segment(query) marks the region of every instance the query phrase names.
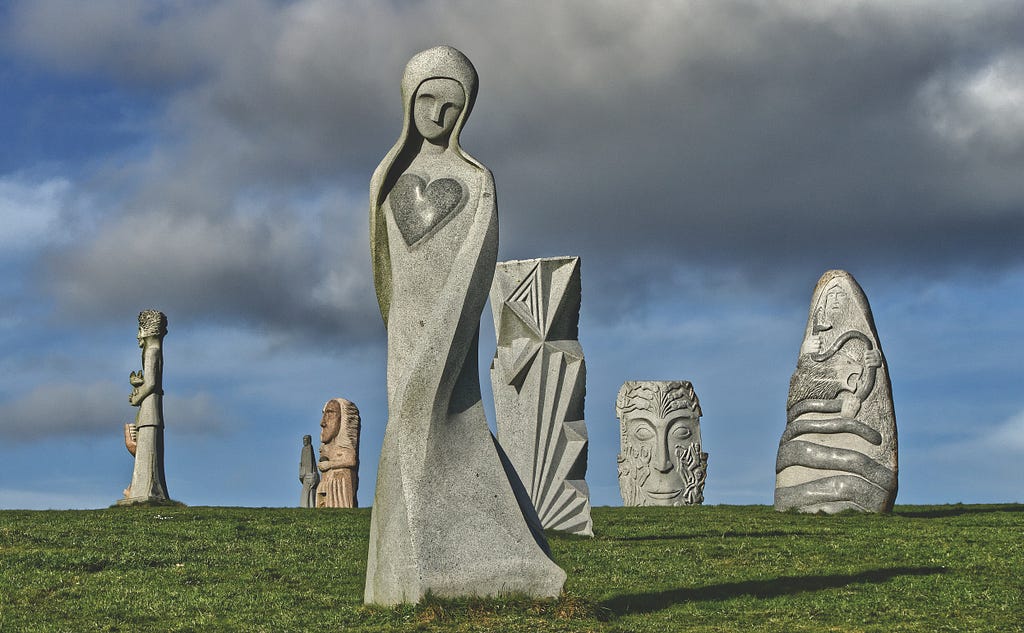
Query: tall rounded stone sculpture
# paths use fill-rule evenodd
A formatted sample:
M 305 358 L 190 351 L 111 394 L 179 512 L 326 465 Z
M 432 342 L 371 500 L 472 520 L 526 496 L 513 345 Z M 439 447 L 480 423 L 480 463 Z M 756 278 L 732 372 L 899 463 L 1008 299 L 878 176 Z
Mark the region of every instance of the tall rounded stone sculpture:
M 427 592 L 442 597 L 520 593 L 541 597 L 558 596 L 566 575 L 552 560 L 535 512 L 524 489 L 490 434 L 481 400 L 477 359 L 480 317 L 495 271 L 498 233 L 494 182 L 490 171 L 460 147 L 459 136 L 477 95 L 477 73 L 468 59 L 455 48 L 440 46 L 418 53 L 408 63 L 402 81 L 403 125 L 400 137 L 373 174 L 370 187 L 370 239 L 376 292 L 388 335 L 387 384 L 389 417 L 380 458 L 372 513 L 364 600 L 378 605 L 420 601 Z
M 360 417 L 357 407 L 351 402 L 343 398 L 337 398 L 329 401 L 324 405 L 321 426 L 320 457 L 317 468 L 324 473 L 316 492 L 316 507 L 354 508 L 358 506 L 357 496 L 358 484 Z
M 132 389 L 128 399 L 131 405 L 139 408 L 133 424 L 125 424 L 124 431 L 126 448 L 135 458 L 132 481 L 117 505 L 128 505 L 169 500 L 164 470 L 164 423 L 162 405 L 163 390 L 162 385 L 163 356 L 162 343 L 167 331 L 167 319 L 163 313 L 155 310 L 145 310 L 139 314 L 138 343 L 142 351 L 142 370 L 131 372 L 129 379 Z
M 848 272 L 833 269 L 822 276 L 813 293 L 809 317 L 796 368 L 791 380 L 787 408 L 787 425 L 780 441 L 776 467 L 775 509 L 781 511 L 793 509 L 806 512 L 854 510 L 872 512 L 889 512 L 897 493 L 897 433 L 889 376 L 867 299 L 860 286 Z
M 708 454 L 702 450 L 699 420 L 702 414 L 699 402 L 691 383 L 687 381 L 627 381 L 621 386 L 616 402 L 616 414 L 620 421 L 621 452 L 618 457 L 619 484 L 624 506 L 673 506 L 696 505 L 703 503 L 703 491 L 706 478 Z
M 586 480 L 588 434 L 584 419 L 585 378 L 586 372 L 583 351 L 578 339 L 578 325 L 581 300 L 580 260 L 577 256 L 498 262 L 490 296 L 497 340 L 497 349 L 491 368 L 498 439 L 527 489 L 544 528 L 593 536 L 589 492 Z
M 316 496 L 317 488 L 320 478 L 316 464 L 315 456 L 311 441 L 312 439 L 311 435 L 304 435 L 300 458 L 299 480 L 303 487 L 300 498 L 300 507 L 305 508 L 312 508 L 316 507 Z

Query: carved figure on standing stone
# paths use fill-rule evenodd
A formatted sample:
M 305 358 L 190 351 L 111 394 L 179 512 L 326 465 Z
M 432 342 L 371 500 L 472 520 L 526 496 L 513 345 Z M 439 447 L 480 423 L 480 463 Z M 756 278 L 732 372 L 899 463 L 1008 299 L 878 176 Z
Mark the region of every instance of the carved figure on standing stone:
M 356 406 L 351 402 L 343 398 L 336 398 L 327 402 L 324 407 L 321 422 L 321 433 L 320 456 L 317 467 L 323 474 L 316 491 L 316 507 L 353 508 L 358 507 L 357 495 L 359 458 L 360 415 Z
M 162 403 L 163 397 L 162 379 L 163 371 L 162 343 L 167 331 L 167 320 L 164 314 L 156 310 L 145 310 L 138 315 L 138 344 L 142 351 L 142 369 L 130 373 L 129 380 L 132 388 L 129 398 L 130 404 L 138 408 L 134 423 L 124 425 L 124 436 L 126 448 L 135 458 L 131 483 L 124 491 L 124 498 L 118 501 L 119 505 L 169 500 L 164 471 L 164 424 Z
M 775 509 L 780 510 L 796 509 L 805 512 L 837 512 L 850 509 L 874 512 L 890 511 L 897 491 L 897 447 L 896 426 L 889 378 L 868 302 L 861 288 L 849 273 L 834 269 L 825 273 L 819 281 L 813 294 L 809 316 L 795 371 L 791 379 L 787 407 L 787 425 L 780 441 L 776 470 Z

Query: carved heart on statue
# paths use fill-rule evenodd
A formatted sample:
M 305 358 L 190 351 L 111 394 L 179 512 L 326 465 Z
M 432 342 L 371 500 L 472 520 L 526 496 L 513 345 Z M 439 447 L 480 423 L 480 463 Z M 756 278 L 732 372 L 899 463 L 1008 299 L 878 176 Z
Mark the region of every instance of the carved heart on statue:
M 456 179 L 447 177 L 435 179 L 428 184 L 420 176 L 406 173 L 399 178 L 388 196 L 395 221 L 407 245 L 412 246 L 445 223 L 465 205 L 466 200 L 465 189 Z

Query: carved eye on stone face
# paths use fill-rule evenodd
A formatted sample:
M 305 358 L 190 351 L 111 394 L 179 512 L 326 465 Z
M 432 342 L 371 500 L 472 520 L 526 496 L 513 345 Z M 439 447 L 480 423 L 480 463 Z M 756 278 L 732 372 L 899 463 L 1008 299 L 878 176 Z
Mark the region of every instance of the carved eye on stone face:
M 630 422 L 630 434 L 632 438 L 640 442 L 645 443 L 654 439 L 656 434 L 650 422 L 644 419 L 635 419 Z
M 672 443 L 679 444 L 684 444 L 692 437 L 693 433 L 692 429 L 682 420 L 678 420 L 674 422 L 669 431 L 669 439 Z

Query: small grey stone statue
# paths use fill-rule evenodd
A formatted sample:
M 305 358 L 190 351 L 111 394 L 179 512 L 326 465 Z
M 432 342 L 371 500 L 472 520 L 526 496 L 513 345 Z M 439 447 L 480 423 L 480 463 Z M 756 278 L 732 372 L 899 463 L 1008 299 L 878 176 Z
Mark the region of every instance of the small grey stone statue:
M 702 504 L 708 454 L 702 451 L 699 419 L 703 413 L 691 383 L 687 381 L 626 381 L 621 388 L 616 401 L 616 413 L 620 420 L 621 451 L 618 458 L 620 492 L 625 506 L 677 506 Z
M 132 482 L 117 505 L 128 505 L 140 503 L 169 500 L 164 471 L 164 423 L 162 407 L 162 372 L 163 366 L 162 343 L 167 331 L 167 320 L 164 314 L 156 310 L 145 310 L 139 314 L 138 344 L 142 351 L 142 370 L 131 372 L 129 379 L 132 389 L 129 399 L 131 405 L 139 408 L 134 424 L 124 424 L 124 435 L 126 447 L 135 458 Z
M 407 65 L 401 85 L 403 104 L 402 132 L 373 175 L 370 186 L 370 248 L 378 301 L 387 332 L 387 375 L 388 415 L 371 518 L 364 601 L 373 604 L 417 603 L 429 592 L 438 597 L 523 593 L 534 597 L 556 597 L 564 584 L 565 574 L 551 559 L 539 520 L 524 488 L 490 433 L 481 399 L 478 368 L 479 321 L 495 271 L 498 239 L 494 180 L 489 170 L 462 149 L 458 138 L 477 96 L 477 72 L 464 54 L 449 46 L 439 46 L 416 54 Z
M 299 480 L 303 487 L 300 502 L 300 507 L 305 508 L 312 508 L 316 507 L 316 492 L 320 477 L 316 464 L 315 454 L 311 442 L 311 435 L 304 435 L 300 457 Z
M 578 326 L 581 301 L 580 260 L 577 256 L 498 262 L 490 295 L 497 339 L 497 349 L 491 368 L 498 439 L 527 489 L 544 527 L 584 535 L 593 535 L 588 485 L 585 481 L 588 437 L 584 417 L 586 373 L 583 351 L 578 339 Z
M 795 509 L 804 512 L 836 512 L 847 510 L 886 512 L 891 510 L 897 491 L 897 432 L 888 370 L 879 342 L 869 304 L 863 290 L 848 272 L 832 269 L 821 277 L 813 293 L 808 321 L 796 368 L 791 379 L 787 407 L 787 424 L 779 445 L 776 468 L 775 508 L 780 511 Z

